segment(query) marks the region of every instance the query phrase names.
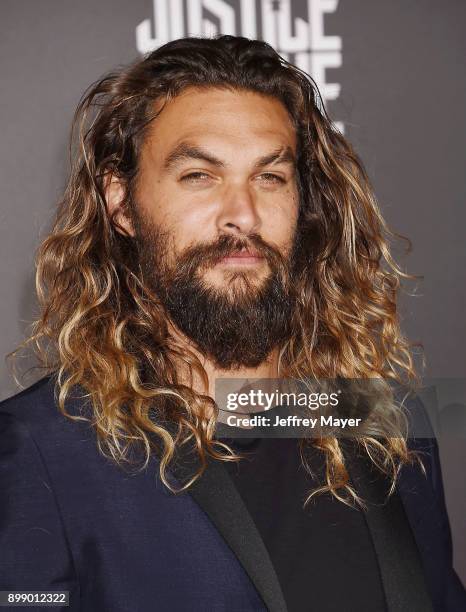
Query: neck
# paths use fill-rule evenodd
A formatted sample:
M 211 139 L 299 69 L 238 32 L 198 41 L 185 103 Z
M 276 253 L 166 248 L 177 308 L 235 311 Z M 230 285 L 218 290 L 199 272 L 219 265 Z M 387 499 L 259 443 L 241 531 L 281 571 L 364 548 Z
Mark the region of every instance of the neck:
M 208 396 L 215 400 L 216 392 L 216 382 L 220 379 L 233 379 L 238 380 L 237 392 L 241 390 L 242 382 L 248 379 L 275 379 L 279 378 L 279 348 L 273 349 L 267 358 L 256 367 L 244 367 L 233 369 L 224 369 L 217 367 L 214 361 L 207 356 L 199 352 L 193 343 L 176 328 L 171 323 L 171 336 L 176 339 L 177 345 L 182 349 L 184 348 L 195 354 L 204 369 L 207 377 L 206 382 L 194 369 L 191 379 L 186 363 L 180 363 L 177 372 L 180 382 L 189 386 L 195 391 L 200 394 Z
M 269 379 L 279 378 L 278 370 L 279 350 L 275 348 L 265 361 L 253 368 L 248 367 L 232 370 L 226 370 L 217 368 L 210 360 L 204 357 L 201 360 L 208 377 L 209 384 L 208 395 L 215 398 L 215 381 L 221 378 L 238 379 L 238 383 L 242 379 L 260 378 Z

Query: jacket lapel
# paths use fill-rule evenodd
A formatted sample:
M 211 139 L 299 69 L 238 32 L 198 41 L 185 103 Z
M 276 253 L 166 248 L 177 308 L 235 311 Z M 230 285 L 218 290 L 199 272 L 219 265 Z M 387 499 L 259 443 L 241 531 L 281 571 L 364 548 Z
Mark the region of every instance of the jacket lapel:
M 364 514 L 370 532 L 377 557 L 387 604 L 388 612 L 430 612 L 434 609 L 429 595 L 418 549 L 399 496 L 395 494 L 386 500 L 386 483 L 372 471 L 365 458 L 353 456 L 348 467 L 353 481 L 356 485 L 359 493 L 367 503 L 367 509 Z
M 288 612 L 281 588 L 270 558 L 263 541 L 253 521 L 222 462 L 209 458 L 206 469 L 198 480 L 188 488 L 187 492 L 204 511 L 237 557 L 253 583 L 264 602 L 270 612 Z M 178 481 L 185 481 L 183 469 L 190 464 L 189 451 L 180 449 L 177 462 L 170 470 Z

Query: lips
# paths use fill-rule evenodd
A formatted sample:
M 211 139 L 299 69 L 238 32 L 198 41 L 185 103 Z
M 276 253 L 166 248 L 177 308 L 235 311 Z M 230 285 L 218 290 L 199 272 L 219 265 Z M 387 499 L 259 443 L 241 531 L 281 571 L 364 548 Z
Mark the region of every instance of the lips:
M 254 249 L 245 249 L 247 248 L 235 251 L 224 257 L 220 261 L 220 263 L 227 264 L 248 265 L 257 264 L 263 260 L 263 256 L 259 252 Z
M 250 249 L 245 249 L 243 250 L 234 252 L 227 256 L 225 257 L 228 258 L 262 258 L 262 257 L 257 251 Z

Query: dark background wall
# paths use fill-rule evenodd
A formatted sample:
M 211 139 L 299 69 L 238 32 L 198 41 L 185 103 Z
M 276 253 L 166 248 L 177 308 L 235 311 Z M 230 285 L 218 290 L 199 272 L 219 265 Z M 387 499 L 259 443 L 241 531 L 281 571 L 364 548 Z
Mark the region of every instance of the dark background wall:
M 216 0 L 99 0 L 2 0 L 0 29 L 1 125 L 0 156 L 0 202 L 1 354 L 6 354 L 18 343 L 35 312 L 33 254 L 40 240 L 47 232 L 56 202 L 62 193 L 67 173 L 67 138 L 73 110 L 85 88 L 107 70 L 135 59 L 147 44 L 155 46 L 176 34 L 234 30 L 237 34 L 250 35 L 254 30 L 294 62 L 309 69 L 322 88 L 330 115 L 340 124 L 362 158 L 371 177 L 384 214 L 393 229 L 411 238 L 414 248 L 409 257 L 400 256 L 402 264 L 413 273 L 425 275 L 414 297 L 402 296 L 403 327 L 410 338 L 424 342 L 428 377 L 465 377 L 466 355 L 466 251 L 464 237 L 466 225 L 466 88 L 465 69 L 466 47 L 466 3 L 462 0 L 393 0 L 382 2 L 363 0 L 224 1 Z M 466 582 L 465 492 L 464 487 L 465 437 L 444 434 L 439 438 L 449 512 L 454 535 L 456 567 Z M 0 371 L 0 400 L 17 391 L 4 363 Z M 173 20 L 173 11 L 180 5 L 183 19 Z M 164 6 L 170 7 L 165 28 Z M 201 21 L 196 21 L 196 8 L 201 9 Z M 192 29 L 180 27 L 189 20 Z

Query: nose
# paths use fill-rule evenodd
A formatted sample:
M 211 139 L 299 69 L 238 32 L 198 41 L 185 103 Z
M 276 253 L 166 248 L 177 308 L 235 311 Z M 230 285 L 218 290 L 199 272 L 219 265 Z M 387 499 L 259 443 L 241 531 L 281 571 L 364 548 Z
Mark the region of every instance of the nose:
M 256 206 L 255 199 L 250 187 L 246 184 L 239 185 L 237 184 L 226 189 L 222 196 L 221 205 L 217 217 L 217 228 L 220 233 L 239 234 L 247 234 L 258 232 L 260 228 L 261 223 Z

